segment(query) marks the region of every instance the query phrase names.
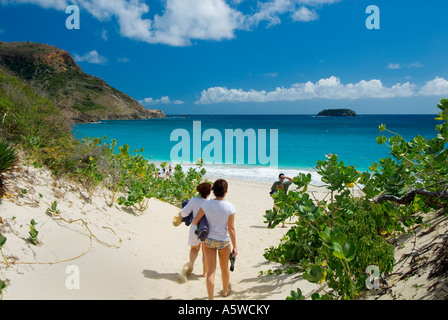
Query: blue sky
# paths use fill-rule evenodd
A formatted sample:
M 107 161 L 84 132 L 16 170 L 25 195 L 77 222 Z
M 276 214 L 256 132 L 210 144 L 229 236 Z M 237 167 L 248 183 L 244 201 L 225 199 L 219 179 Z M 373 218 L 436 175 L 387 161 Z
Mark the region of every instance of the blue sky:
M 448 97 L 448 30 L 446 23 L 447 1 L 361 0 L 149 0 L 0 0 L 0 41 L 28 41 L 50 44 L 70 52 L 85 72 L 103 79 L 148 107 L 160 109 L 169 114 L 313 114 L 325 108 L 351 108 L 362 114 L 437 113 L 436 105 L 440 99 Z M 66 7 L 73 4 L 80 8 L 80 29 L 66 29 Z M 380 29 L 367 30 L 366 21 L 370 15 L 365 12 L 368 5 L 375 5 L 379 8 Z

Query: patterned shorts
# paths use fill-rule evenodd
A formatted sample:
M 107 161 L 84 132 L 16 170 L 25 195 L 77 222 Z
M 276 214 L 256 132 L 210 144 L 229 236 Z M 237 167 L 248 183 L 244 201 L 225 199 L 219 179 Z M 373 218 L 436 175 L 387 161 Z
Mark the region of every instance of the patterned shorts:
M 211 239 L 207 238 L 204 243 L 209 247 L 213 249 L 221 250 L 222 249 L 228 246 L 231 243 L 228 241 L 224 241 Z

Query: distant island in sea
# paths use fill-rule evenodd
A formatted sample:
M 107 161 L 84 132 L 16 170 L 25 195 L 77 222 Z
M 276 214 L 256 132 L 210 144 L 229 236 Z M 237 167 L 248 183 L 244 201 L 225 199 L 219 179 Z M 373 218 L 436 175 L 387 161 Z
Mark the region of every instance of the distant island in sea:
M 349 109 L 326 109 L 320 112 L 319 112 L 317 116 L 320 117 L 356 117 L 357 115 L 358 114 L 354 111 Z

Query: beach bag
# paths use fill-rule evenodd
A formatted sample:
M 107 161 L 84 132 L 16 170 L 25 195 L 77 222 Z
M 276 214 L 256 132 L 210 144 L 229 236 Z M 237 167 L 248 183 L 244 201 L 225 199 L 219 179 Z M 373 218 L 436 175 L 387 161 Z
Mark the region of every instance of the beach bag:
M 193 220 L 193 212 L 191 212 L 187 217 L 183 217 L 182 220 L 182 222 L 184 222 L 186 226 L 190 226 Z M 188 204 L 189 200 L 187 200 L 182 202 L 182 208 L 183 208 Z
M 206 238 L 207 239 L 209 232 L 209 227 L 207 219 L 204 214 L 204 216 L 200 221 L 198 224 L 197 229 L 196 231 L 195 229 L 195 233 L 200 241 L 204 242 Z

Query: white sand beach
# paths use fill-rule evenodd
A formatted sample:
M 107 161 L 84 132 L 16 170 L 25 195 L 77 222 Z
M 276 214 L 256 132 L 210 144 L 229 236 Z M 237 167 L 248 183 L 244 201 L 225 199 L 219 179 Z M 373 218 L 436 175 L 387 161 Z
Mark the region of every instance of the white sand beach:
M 189 249 L 187 245 L 188 228 L 183 224 L 175 228 L 171 222 L 180 209 L 156 199 L 151 199 L 147 210 L 142 214 L 123 209 L 116 205 L 109 207 L 105 195 L 99 189 L 94 195 L 92 203 L 87 203 L 75 185 L 65 181 L 55 181 L 46 170 L 23 167 L 8 179 L 8 195 L 0 205 L 0 233 L 7 238 L 0 257 L 0 279 L 8 282 L 3 294 L 3 300 L 29 299 L 86 300 L 146 300 L 151 299 L 202 300 L 207 299 L 205 280 L 202 276 L 201 256 L 197 259 L 193 273 L 187 282 L 182 283 L 179 276 L 183 266 L 188 261 Z M 307 299 L 320 288 L 303 279 L 300 274 L 260 275 L 260 271 L 279 269 L 279 264 L 269 262 L 262 256 L 266 248 L 277 245 L 292 224 L 285 224 L 289 227 L 270 229 L 263 223 L 265 210 L 272 208 L 272 200 L 269 195 L 270 183 L 244 180 L 229 180 L 229 190 L 227 199 L 235 205 L 238 249 L 235 270 L 231 275 L 232 293 L 226 298 L 221 297 L 222 287 L 218 268 L 215 285 L 215 300 L 284 300 L 292 291 L 300 288 Z M 432 233 L 422 227 L 414 237 L 404 237 L 396 251 L 397 268 L 389 281 L 390 288 L 387 293 L 369 292 L 367 299 L 443 299 L 448 288 L 446 282 L 437 277 L 431 281 L 426 281 L 431 266 L 416 267 L 412 259 L 402 259 L 428 244 L 443 242 L 439 235 L 447 234 L 448 226 L 447 218 L 437 217 Z M 39 232 L 37 247 L 29 241 L 29 225 L 33 218 L 37 223 L 36 228 Z M 60 217 L 54 218 L 46 211 L 56 199 Z M 324 189 L 312 189 L 317 199 L 326 196 Z M 75 272 L 79 272 L 79 288 L 72 288 Z M 434 259 L 436 252 L 434 247 L 427 260 Z
M 155 199 L 150 200 L 149 209 L 140 216 L 115 206 L 110 207 L 106 204 L 105 197 L 98 191 L 94 196 L 91 204 L 87 204 L 76 188 L 65 181 L 54 181 L 46 171 L 30 168 L 28 172 L 18 172 L 9 184 L 16 187 L 8 192 L 15 195 L 2 200 L 0 212 L 3 222 L 0 226 L 1 233 L 8 238 L 2 252 L 9 261 L 16 260 L 17 264 L 5 267 L 5 261 L 1 264 L 0 279 L 8 281 L 3 295 L 4 299 L 201 299 L 207 299 L 205 280 L 202 276 L 201 256 L 197 259 L 194 271 L 186 283 L 179 282 L 179 274 L 184 264 L 188 261 L 189 251 L 187 244 L 188 228 L 183 224 L 177 227 L 172 226 L 172 219 L 179 212 L 178 208 Z M 296 275 L 281 275 L 259 276 L 260 271 L 273 270 L 280 266 L 263 258 L 264 249 L 277 244 L 289 228 L 268 229 L 263 222 L 265 210 L 272 208 L 272 200 L 269 195 L 270 184 L 251 181 L 229 180 L 229 191 L 227 199 L 237 207 L 236 223 L 239 254 L 236 260 L 235 271 L 231 274 L 232 294 L 225 299 L 253 300 L 274 299 L 284 300 L 294 290 L 300 287 L 305 295 L 310 296 L 317 287 Z M 97 239 L 92 238 L 82 222 L 68 223 L 54 220 L 46 211 L 56 199 L 61 217 L 67 220 L 83 219 Z M 74 274 L 68 266 L 75 266 L 79 271 L 80 289 L 67 289 L 66 282 Z M 27 240 L 31 218 L 37 222 L 36 228 L 39 232 L 37 247 Z M 215 299 L 221 299 L 222 288 L 218 267 L 215 289 Z M 55 264 L 47 264 L 74 258 L 80 256 L 76 259 Z M 17 196 L 24 189 L 28 190 L 24 197 Z

